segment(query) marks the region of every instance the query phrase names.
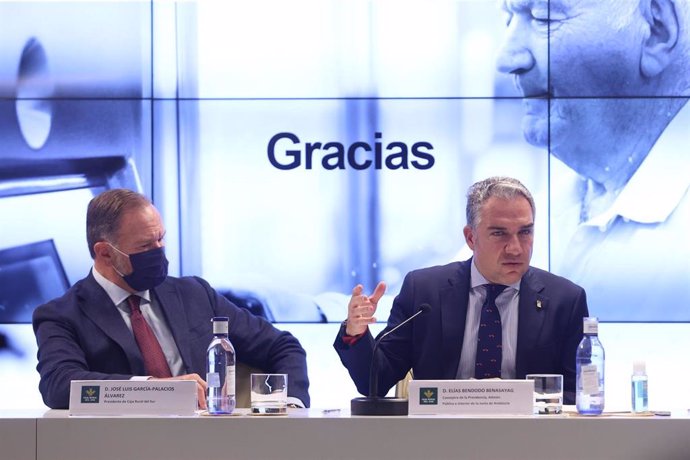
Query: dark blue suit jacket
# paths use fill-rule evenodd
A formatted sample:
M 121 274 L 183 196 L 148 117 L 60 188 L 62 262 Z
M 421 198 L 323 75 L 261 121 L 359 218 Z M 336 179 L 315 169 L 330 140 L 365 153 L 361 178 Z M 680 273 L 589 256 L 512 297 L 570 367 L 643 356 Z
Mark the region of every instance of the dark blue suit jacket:
M 115 379 L 129 379 L 133 376 L 146 375 L 142 356 L 133 336 L 112 301 L 90 273 L 87 278 L 78 282 L 61 297 L 39 307 L 34 311 L 33 326 L 38 344 L 38 370 L 40 374 L 39 388 L 45 404 L 52 408 L 68 408 L 70 380 Z M 309 406 L 306 354 L 297 339 L 287 332 L 279 331 L 266 321 L 236 306 L 218 294 L 202 279 L 196 277 L 168 278 L 153 290 L 179 350 L 184 366 L 184 373 L 196 373 L 205 379 L 206 371 L 206 349 L 212 338 L 212 316 L 229 316 L 229 337 L 235 348 L 238 361 L 271 373 L 288 373 L 289 396 L 294 396 Z
M 464 334 L 470 286 L 470 260 L 413 271 L 406 276 L 399 295 L 395 298 L 387 325 L 381 335 L 418 311 L 421 304 L 427 303 L 432 307 L 431 311 L 391 334 L 380 344 L 378 354 L 380 359 L 379 392 L 381 397 L 412 368 L 415 379 L 456 379 Z M 564 374 L 565 403 L 574 403 L 575 379 L 575 356 L 577 347 L 582 337 L 583 317 L 588 315 L 585 292 L 582 288 L 565 279 L 531 266 L 522 279 L 520 286 L 516 359 L 516 376 L 521 379 L 528 373 L 551 373 Z M 334 344 L 341 360 L 348 370 L 360 393 L 368 394 L 369 372 L 374 340 L 369 332 L 350 347 L 342 339 L 344 332 L 343 326 Z

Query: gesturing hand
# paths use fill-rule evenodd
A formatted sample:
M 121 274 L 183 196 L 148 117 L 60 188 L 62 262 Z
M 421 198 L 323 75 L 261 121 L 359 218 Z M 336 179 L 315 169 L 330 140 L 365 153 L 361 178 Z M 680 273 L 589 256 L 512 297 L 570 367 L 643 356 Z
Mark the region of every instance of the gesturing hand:
M 362 294 L 363 287 L 360 283 L 353 288 L 351 298 L 348 305 L 348 314 L 346 330 L 346 334 L 352 336 L 358 335 L 366 332 L 368 325 L 376 322 L 376 318 L 373 316 L 376 310 L 378 302 L 386 290 L 386 286 L 384 282 L 379 282 L 372 294 L 368 296 Z

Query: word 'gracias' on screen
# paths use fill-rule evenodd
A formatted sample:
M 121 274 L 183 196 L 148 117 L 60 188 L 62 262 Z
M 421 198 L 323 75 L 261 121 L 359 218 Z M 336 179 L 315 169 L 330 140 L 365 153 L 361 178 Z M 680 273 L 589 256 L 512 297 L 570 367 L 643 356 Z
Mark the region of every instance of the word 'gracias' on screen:
M 404 142 L 390 142 L 384 147 L 383 143 L 377 140 L 373 146 L 366 142 L 359 141 L 353 143 L 347 147 L 339 142 L 310 142 L 302 143 L 297 135 L 287 132 L 281 132 L 273 136 L 269 141 L 267 150 L 269 162 L 277 169 L 288 170 L 299 168 L 311 169 L 320 162 L 322 169 L 330 170 L 351 168 L 356 170 L 375 169 L 406 169 L 413 168 L 423 170 L 430 169 L 436 161 L 429 151 L 433 150 L 433 145 L 427 142 L 416 142 L 409 148 Z M 381 139 L 382 134 L 376 131 L 374 139 Z

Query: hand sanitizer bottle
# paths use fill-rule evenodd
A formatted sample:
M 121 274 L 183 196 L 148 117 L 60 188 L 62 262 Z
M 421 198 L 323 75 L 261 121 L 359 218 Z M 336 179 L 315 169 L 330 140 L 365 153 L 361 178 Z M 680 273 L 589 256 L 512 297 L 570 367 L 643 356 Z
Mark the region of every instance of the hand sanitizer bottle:
M 646 374 L 646 370 L 645 361 L 638 361 L 633 362 L 633 374 L 631 378 L 632 410 L 633 413 L 642 413 L 648 411 L 648 378 Z

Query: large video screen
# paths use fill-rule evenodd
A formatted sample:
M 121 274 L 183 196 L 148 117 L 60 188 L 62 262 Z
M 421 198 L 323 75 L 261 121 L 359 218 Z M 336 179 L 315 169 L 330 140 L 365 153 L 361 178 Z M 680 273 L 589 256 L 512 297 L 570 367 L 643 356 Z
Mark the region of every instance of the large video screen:
M 604 321 L 690 321 L 690 123 L 690 72 L 690 7 L 687 0 L 659 1 L 652 8 L 637 0 L 288 0 L 121 1 L 0 1 L 0 202 L 24 195 L 52 201 L 56 193 L 74 189 L 95 190 L 123 186 L 146 192 L 161 210 L 168 230 L 168 255 L 174 275 L 200 275 L 231 299 L 277 322 L 338 322 L 344 319 L 350 291 L 359 282 L 370 292 L 381 279 L 389 285 L 377 317 L 383 321 L 407 271 L 469 258 L 472 254 L 464 242 L 465 194 L 472 182 L 497 174 L 518 177 L 532 192 L 536 201 L 536 233 L 532 264 L 568 278 L 586 288 L 590 312 Z M 45 235 L 45 218 L 23 208 L 12 220 L 42 222 L 40 238 L 83 242 L 83 219 L 59 227 L 61 235 Z M 58 253 L 72 284 L 90 269 L 85 241 L 82 254 Z M 3 215 L 0 250 L 39 240 L 39 234 L 4 238 L 27 226 L 6 226 Z

